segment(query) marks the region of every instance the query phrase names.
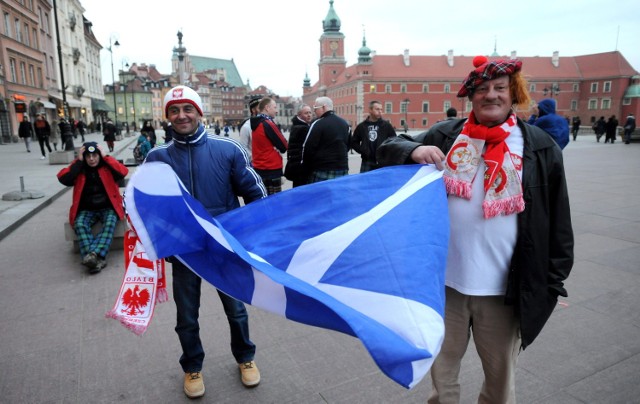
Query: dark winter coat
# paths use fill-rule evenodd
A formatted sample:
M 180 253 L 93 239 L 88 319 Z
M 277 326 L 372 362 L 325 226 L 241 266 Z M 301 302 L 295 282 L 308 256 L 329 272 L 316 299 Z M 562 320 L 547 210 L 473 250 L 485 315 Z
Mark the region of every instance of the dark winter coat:
M 539 127 L 549 134 L 563 150 L 569 142 L 569 126 L 566 119 L 556 114 L 556 102 L 552 99 L 543 99 L 538 104 L 539 115 L 534 124 L 535 126 Z
M 514 313 L 519 320 L 523 349 L 531 344 L 540 332 L 556 306 L 558 296 L 568 296 L 563 284 L 572 269 L 574 257 L 573 252 L 574 243 L 568 194 L 561 150 L 547 133 L 518 119 L 518 125 L 522 131 L 524 142 L 522 179 L 525 210 L 517 215 L 517 239 L 509 269 L 508 282 L 505 304 L 514 305 Z M 414 139 L 404 134 L 385 142 L 378 149 L 378 161 L 385 165 L 413 163 L 409 154 L 421 144 L 438 146 L 446 155 L 464 126 L 465 119 L 440 122 L 427 132 L 420 134 Z
M 332 111 L 327 111 L 319 118 L 312 123 L 310 129 L 303 147 L 303 164 L 308 168 L 311 173 L 315 171 L 325 171 L 348 170 L 348 154 L 350 139 L 350 129 L 347 122 Z
M 34 135 L 34 131 L 32 126 L 30 122 L 28 121 L 23 121 L 19 123 L 18 133 L 20 138 L 24 138 L 31 137 Z
M 363 161 L 371 162 L 372 168 L 377 168 L 376 151 L 380 144 L 389 138 L 397 136 L 391 124 L 387 121 L 383 119 L 372 121 L 367 118 L 366 120 L 357 125 L 355 130 L 351 139 L 351 148 L 361 155 Z
M 289 143 L 287 151 L 287 163 L 284 172 L 285 177 L 294 183 L 293 186 L 301 185 L 308 176 L 308 173 L 302 163 L 302 154 L 303 144 L 309 131 L 310 125 L 295 115 L 292 119 L 292 124 L 289 136 Z

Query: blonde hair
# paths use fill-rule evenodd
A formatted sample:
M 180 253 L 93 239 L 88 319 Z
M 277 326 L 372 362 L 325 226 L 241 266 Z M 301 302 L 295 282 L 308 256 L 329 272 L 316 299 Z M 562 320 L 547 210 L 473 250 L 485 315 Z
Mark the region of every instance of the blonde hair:
M 510 76 L 509 87 L 510 96 L 512 100 L 512 106 L 517 109 L 518 107 L 528 109 L 530 105 L 531 99 L 528 90 L 528 85 L 527 81 L 522 74 L 521 71 L 519 71 Z

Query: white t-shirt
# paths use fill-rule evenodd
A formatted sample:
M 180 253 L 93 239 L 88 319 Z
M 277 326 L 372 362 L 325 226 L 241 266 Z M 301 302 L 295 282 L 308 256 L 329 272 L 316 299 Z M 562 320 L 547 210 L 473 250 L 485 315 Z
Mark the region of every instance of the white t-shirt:
M 499 215 L 489 219 L 484 219 L 482 207 L 485 195 L 484 191 L 483 174 L 486 168 L 483 158 L 472 184 L 472 195 L 470 200 L 454 196 L 448 196 L 448 202 L 450 221 L 450 236 L 445 283 L 463 294 L 477 296 L 505 295 L 509 267 L 517 237 L 517 214 Z M 524 143 L 520 129 L 516 125 L 506 141 L 511 153 L 522 156 Z
M 248 153 L 250 158 L 252 157 L 252 153 L 251 136 L 252 133 L 250 119 L 248 119 L 242 126 L 239 131 L 240 143 L 244 146 Z

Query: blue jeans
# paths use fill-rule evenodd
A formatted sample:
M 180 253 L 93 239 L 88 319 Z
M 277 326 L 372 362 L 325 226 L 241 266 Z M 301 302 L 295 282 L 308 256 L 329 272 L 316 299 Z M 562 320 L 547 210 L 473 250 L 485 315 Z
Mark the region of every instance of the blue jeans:
M 198 322 L 200 303 L 202 279 L 188 268 L 176 259 L 172 259 L 173 273 L 173 291 L 177 312 L 177 323 L 175 330 L 178 335 L 183 352 L 180 361 L 184 372 L 192 372 L 201 371 L 205 354 L 202 345 L 199 333 L 200 328 Z M 253 361 L 256 347 L 249 338 L 248 314 L 243 303 L 218 291 L 230 327 L 231 341 L 231 351 L 237 363 Z

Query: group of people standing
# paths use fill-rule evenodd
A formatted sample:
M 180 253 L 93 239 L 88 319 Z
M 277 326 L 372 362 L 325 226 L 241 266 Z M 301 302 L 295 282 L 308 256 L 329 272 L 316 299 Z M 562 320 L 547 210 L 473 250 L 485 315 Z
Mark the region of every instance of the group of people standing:
M 164 110 L 173 132 L 173 141 L 150 149 L 144 162 L 163 162 L 171 166 L 189 192 L 214 216 L 239 207 L 241 197 L 246 204 L 281 191 L 281 176 L 293 180 L 295 187 L 348 175 L 348 151 L 352 149 L 362 154 L 361 172 L 396 164 L 433 164 L 443 171 L 448 195 L 451 232 L 446 277 L 445 334 L 443 346 L 431 369 L 433 387 L 429 403 L 460 401 L 459 369 L 472 334 L 485 372 L 480 402 L 515 402 L 515 369 L 519 351 L 533 343 L 556 306 L 558 296 L 568 296 L 563 284 L 573 265 L 573 231 L 561 147 L 544 128 L 544 115 L 553 115 L 554 104 L 542 102 L 544 112 L 539 125 L 529 125 L 517 117 L 511 108 L 529 105 L 530 99 L 520 60 L 492 61 L 475 57 L 474 67 L 457 95 L 470 100 L 473 110 L 467 119 L 448 118 L 419 136 L 397 135 L 391 125 L 382 118 L 382 102 L 369 103 L 369 116 L 356 127 L 352 137 L 348 123 L 333 111 L 333 101 L 327 97 L 318 97 L 312 106 L 302 105 L 293 120 L 288 141 L 274 122 L 278 106 L 271 97 L 250 100 L 251 117 L 240 128 L 240 142 L 223 136 L 209 135 L 202 123 L 202 102 L 199 94 L 186 86 L 176 86 L 164 98 Z M 202 371 L 204 355 L 198 320 L 202 280 L 177 257 L 172 257 L 173 291 L 177 312 L 176 332 L 182 348 L 180 364 L 184 373 L 183 390 L 189 398 L 203 397 L 205 389 Z M 256 347 L 249 337 L 248 313 L 243 303 L 219 292 L 231 333 L 231 350 L 238 367 L 242 384 L 250 388 L 260 384 L 260 373 L 255 362 Z M 568 139 L 568 123 L 559 117 L 565 123 L 560 134 Z M 288 153 L 287 168 L 283 168 L 283 153 Z

